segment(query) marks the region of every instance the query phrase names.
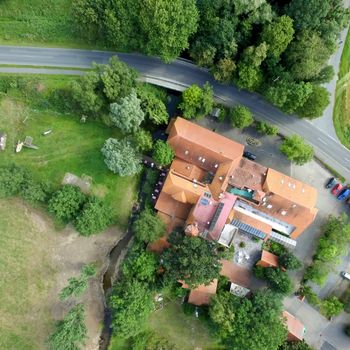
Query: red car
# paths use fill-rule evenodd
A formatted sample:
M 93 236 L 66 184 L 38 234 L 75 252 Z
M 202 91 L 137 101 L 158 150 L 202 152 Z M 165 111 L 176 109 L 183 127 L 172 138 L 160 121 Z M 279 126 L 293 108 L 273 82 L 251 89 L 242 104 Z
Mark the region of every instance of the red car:
M 343 187 L 343 185 L 339 183 L 335 185 L 331 191 L 332 194 L 336 196 L 339 194 Z

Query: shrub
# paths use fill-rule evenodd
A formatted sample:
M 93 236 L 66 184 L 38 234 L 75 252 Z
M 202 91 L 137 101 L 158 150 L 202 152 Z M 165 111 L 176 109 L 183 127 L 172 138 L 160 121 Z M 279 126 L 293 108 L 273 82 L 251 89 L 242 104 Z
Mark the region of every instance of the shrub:
M 152 136 L 150 132 L 142 129 L 141 128 L 138 132 L 133 135 L 133 141 L 135 145 L 135 146 L 139 152 L 146 152 L 151 150 L 153 145 L 153 143 Z
M 323 315 L 329 318 L 338 315 L 342 312 L 344 306 L 342 302 L 339 301 L 337 297 L 333 296 L 322 301 L 320 310 Z
M 256 129 L 259 133 L 272 136 L 277 135 L 278 131 L 279 131 L 277 126 L 266 123 L 268 122 L 260 121 L 256 121 L 255 124 Z
M 21 187 L 20 188 L 20 194 L 23 199 L 33 204 L 40 202 L 45 202 L 47 198 L 49 190 L 49 186 L 47 184 L 33 180 L 31 177 L 27 177 L 22 183 Z
M 301 136 L 295 134 L 289 137 L 286 137 L 280 147 L 281 152 L 286 156 L 288 160 L 298 165 L 302 165 L 308 162 L 313 158 L 314 152 L 312 146 L 306 143 Z
M 317 295 L 312 289 L 310 286 L 304 285 L 300 288 L 300 291 L 301 295 L 305 296 L 307 300 L 311 305 L 318 306 L 321 302 L 321 301 Z
M 25 177 L 25 170 L 16 166 L 12 165 L 13 166 L 3 167 L 0 170 L 0 197 L 4 198 L 18 194 L 20 190 Z
M 172 161 L 175 155 L 174 151 L 168 143 L 160 140 L 157 140 L 157 141 L 154 146 L 153 153 L 153 158 L 156 163 L 163 166 L 169 165 Z
M 168 340 L 164 338 L 152 331 L 148 330 L 138 334 L 131 338 L 132 349 L 135 350 L 174 350 L 176 349 L 175 345 L 171 344 Z
M 70 185 L 63 185 L 62 188 L 54 192 L 48 204 L 48 210 L 55 215 L 58 219 L 66 222 L 71 220 L 75 218 L 81 210 L 83 206 L 87 199 L 86 194 L 82 193 L 79 187 Z
M 279 293 L 284 294 L 289 294 L 292 292 L 293 286 L 291 281 L 287 273 L 277 268 L 266 268 L 265 271 L 264 275 L 266 279 L 269 283 L 272 289 Z
M 242 129 L 251 125 L 254 121 L 251 111 L 246 107 L 242 105 L 237 105 L 230 110 L 229 114 L 229 118 L 232 126 L 238 128 Z
M 283 267 L 288 270 L 294 270 L 299 269 L 303 266 L 302 262 L 298 259 L 290 252 L 285 252 L 287 253 L 283 253 L 279 258 L 279 264 Z
M 82 210 L 76 219 L 75 226 L 79 233 L 85 236 L 87 236 L 98 233 L 104 230 L 112 221 L 112 213 L 111 208 L 96 197 L 91 197 L 84 205 Z
M 147 243 L 152 242 L 163 236 L 165 233 L 165 224 L 151 209 L 147 209 L 142 212 L 134 223 L 133 228 L 135 235 L 138 240 L 143 241 Z

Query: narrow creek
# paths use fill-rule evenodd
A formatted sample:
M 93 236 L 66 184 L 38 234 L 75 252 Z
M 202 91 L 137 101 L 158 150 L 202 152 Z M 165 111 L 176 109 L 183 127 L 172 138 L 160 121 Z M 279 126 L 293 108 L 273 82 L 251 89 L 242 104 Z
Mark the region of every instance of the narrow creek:
M 126 233 L 123 237 L 112 249 L 109 255 L 109 264 L 107 269 L 103 277 L 103 288 L 106 301 L 107 303 L 108 296 L 112 286 L 113 281 L 115 277 L 116 272 L 116 268 L 119 262 L 121 255 L 127 247 L 131 240 L 133 235 L 132 230 L 128 229 Z M 109 310 L 106 305 L 105 311 L 104 322 L 104 326 L 100 338 L 99 350 L 107 350 L 110 342 L 112 332 L 111 329 L 111 315 Z

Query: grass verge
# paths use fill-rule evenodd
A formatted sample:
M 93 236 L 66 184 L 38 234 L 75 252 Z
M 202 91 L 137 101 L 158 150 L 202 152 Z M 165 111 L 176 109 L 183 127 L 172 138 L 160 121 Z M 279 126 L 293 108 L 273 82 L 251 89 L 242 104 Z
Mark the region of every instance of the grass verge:
M 45 340 L 52 325 L 52 321 L 48 302 L 50 289 L 55 280 L 55 270 L 51 263 L 49 254 L 52 249 L 54 233 L 39 229 L 27 207 L 20 201 L 16 199 L 10 200 L 0 200 L 0 319 L 1 324 L 0 331 L 0 349 L 25 350 L 32 350 L 43 349 Z
M 346 39 L 342 55 L 340 64 L 337 84 L 335 98 L 335 102 L 333 114 L 333 121 L 336 132 L 339 139 L 343 145 L 350 149 L 350 82 L 350 31 L 349 29 Z

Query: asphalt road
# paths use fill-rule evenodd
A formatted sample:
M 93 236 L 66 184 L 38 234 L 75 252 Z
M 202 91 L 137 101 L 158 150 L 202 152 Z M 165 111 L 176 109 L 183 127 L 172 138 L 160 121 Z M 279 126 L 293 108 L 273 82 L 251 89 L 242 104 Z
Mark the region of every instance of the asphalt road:
M 201 85 L 207 81 L 213 86 L 215 96 L 220 102 L 229 106 L 239 103 L 248 106 L 254 114 L 255 118 L 276 124 L 283 135 L 299 134 L 304 138 L 314 147 L 316 156 L 331 166 L 350 181 L 350 151 L 341 145 L 333 138 L 309 121 L 286 115 L 263 99 L 260 95 L 241 90 L 231 85 L 223 85 L 215 81 L 207 71 L 184 60 L 176 60 L 170 64 L 166 64 L 157 58 L 134 54 L 117 53 L 92 50 L 83 50 L 4 46 L 0 46 L 0 64 L 40 66 L 65 67 L 67 71 L 58 69 L 58 73 L 82 74 L 78 71 L 69 70 L 69 68 L 89 68 L 93 62 L 106 64 L 111 56 L 117 54 L 122 61 L 139 71 L 145 80 L 154 84 L 181 91 L 193 83 Z M 11 71 L 26 72 L 26 71 L 53 74 L 51 69 L 36 70 L 31 69 L 11 68 Z M 7 67 L 0 67 L 0 71 L 8 71 Z

